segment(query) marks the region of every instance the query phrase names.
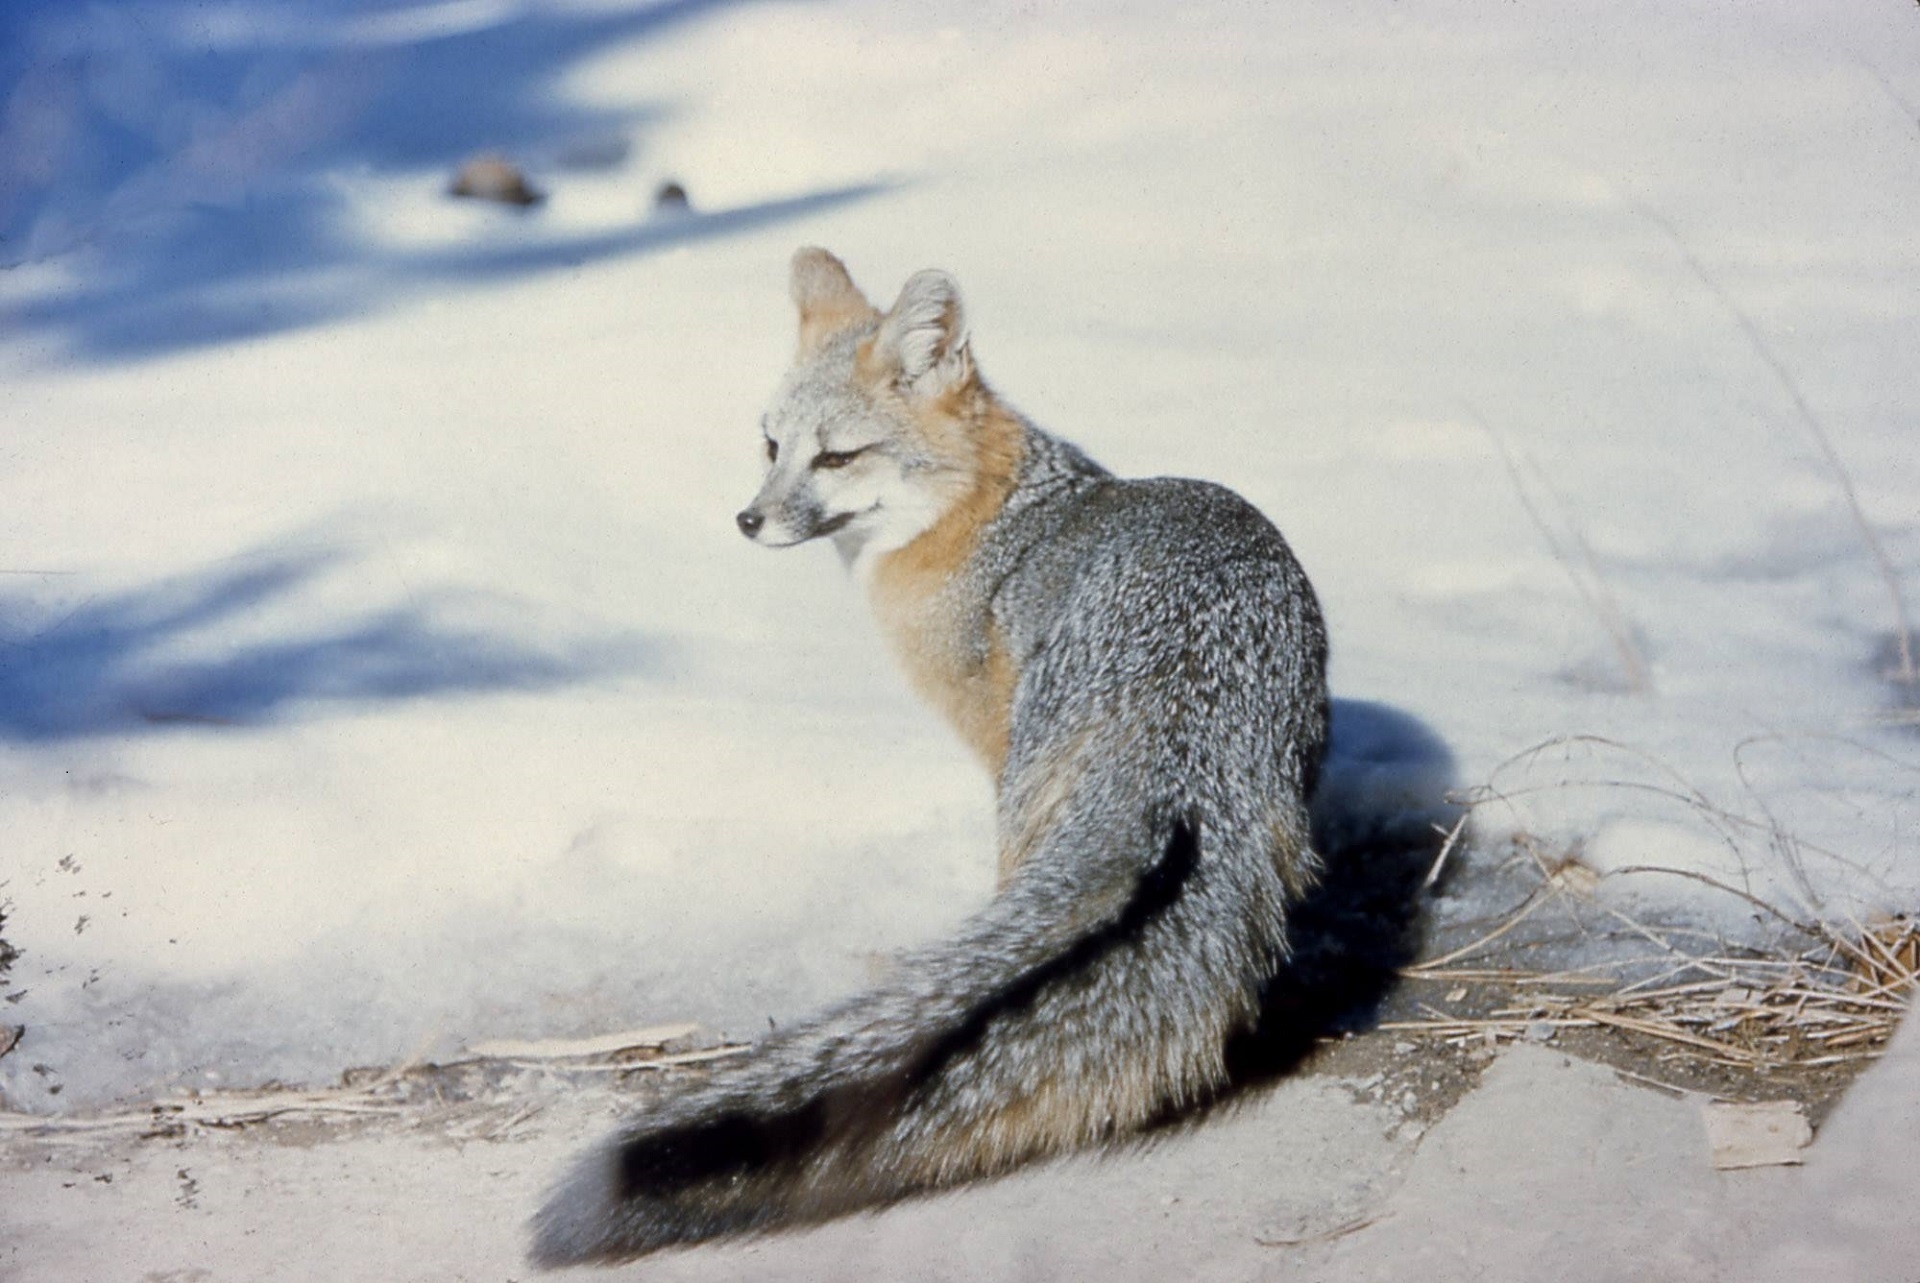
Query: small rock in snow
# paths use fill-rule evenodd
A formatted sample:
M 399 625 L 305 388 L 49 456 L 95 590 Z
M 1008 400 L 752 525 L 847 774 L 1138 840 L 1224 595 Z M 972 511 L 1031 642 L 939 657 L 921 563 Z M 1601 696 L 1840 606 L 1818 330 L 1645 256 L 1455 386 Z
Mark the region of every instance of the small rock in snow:
M 453 196 L 487 200 L 524 207 L 539 203 L 545 195 L 530 184 L 521 170 L 503 157 L 495 154 L 481 154 L 463 163 L 449 189 Z

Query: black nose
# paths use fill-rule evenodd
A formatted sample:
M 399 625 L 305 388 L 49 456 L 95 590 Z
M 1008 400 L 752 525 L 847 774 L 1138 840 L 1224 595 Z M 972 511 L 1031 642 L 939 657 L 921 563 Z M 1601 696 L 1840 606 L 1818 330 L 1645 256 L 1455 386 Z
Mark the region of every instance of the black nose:
M 743 534 L 750 538 L 757 534 L 764 524 L 765 519 L 763 514 L 753 509 L 746 509 L 737 514 L 736 521 L 738 526 Z

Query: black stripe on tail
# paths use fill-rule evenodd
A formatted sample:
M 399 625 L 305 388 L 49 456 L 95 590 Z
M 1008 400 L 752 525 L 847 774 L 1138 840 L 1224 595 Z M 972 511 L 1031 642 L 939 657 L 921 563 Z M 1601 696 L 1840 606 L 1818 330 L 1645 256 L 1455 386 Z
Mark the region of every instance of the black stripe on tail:
M 890 1082 L 847 1083 L 828 1088 L 804 1104 L 777 1112 L 737 1111 L 630 1139 L 619 1150 L 619 1193 L 623 1200 L 671 1195 L 701 1183 L 789 1165 L 821 1146 L 837 1117 L 874 1119 L 887 1112 L 884 1099 L 911 1096 L 939 1077 L 950 1064 L 980 1046 L 995 1018 L 1029 1010 L 1047 987 L 1092 966 L 1135 939 L 1177 901 L 1200 863 L 1199 820 L 1177 817 L 1161 857 L 1143 873 L 1124 909 L 1110 922 L 1056 956 L 1038 964 L 981 1001 L 962 1022 L 933 1041 Z
M 1048 986 L 1099 963 L 1107 955 L 1138 937 L 1148 925 L 1174 905 L 1197 867 L 1200 849 L 1198 820 L 1178 818 L 1160 858 L 1144 872 L 1126 906 L 1112 922 L 1080 940 L 1059 955 L 1038 964 L 974 1007 L 966 1020 L 936 1041 L 906 1071 L 907 1087 L 915 1091 L 938 1077 L 950 1063 L 978 1047 L 995 1018 L 1028 1010 Z

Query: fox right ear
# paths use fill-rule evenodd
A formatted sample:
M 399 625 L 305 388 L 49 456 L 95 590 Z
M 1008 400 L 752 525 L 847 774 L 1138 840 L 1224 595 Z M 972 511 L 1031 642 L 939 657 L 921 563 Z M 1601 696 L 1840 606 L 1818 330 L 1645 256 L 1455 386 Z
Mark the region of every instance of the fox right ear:
M 803 247 L 793 255 L 790 272 L 790 294 L 799 312 L 799 344 L 803 354 L 815 349 L 827 338 L 851 326 L 874 318 L 878 314 L 854 283 L 842 262 L 828 251 L 815 247 Z
M 974 376 L 965 315 L 956 281 L 944 272 L 928 269 L 909 278 L 893 308 L 882 318 L 873 342 L 873 356 L 885 362 L 904 383 L 924 395 L 935 395 L 965 383 Z

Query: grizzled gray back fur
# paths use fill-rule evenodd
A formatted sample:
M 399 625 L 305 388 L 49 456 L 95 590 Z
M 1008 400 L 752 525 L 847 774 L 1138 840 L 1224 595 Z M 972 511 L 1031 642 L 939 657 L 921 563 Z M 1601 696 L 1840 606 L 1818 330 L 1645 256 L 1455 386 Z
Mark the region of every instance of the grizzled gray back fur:
M 1021 421 L 1023 448 L 1012 488 L 955 575 L 954 592 L 985 611 L 1016 672 L 999 800 L 1002 842 L 1029 845 L 1000 892 L 950 940 L 906 956 L 879 987 L 778 1034 L 627 1124 L 577 1164 L 536 1219 L 535 1259 L 546 1264 L 625 1259 L 671 1245 L 804 1224 L 997 1173 L 1034 1158 L 1119 1139 L 1205 1101 L 1224 1085 L 1224 1044 L 1254 1021 L 1260 988 L 1285 950 L 1285 908 L 1314 878 L 1305 807 L 1327 734 L 1326 631 L 1308 580 L 1273 525 L 1231 491 L 1202 481 L 1117 479 L 1071 446 Z

